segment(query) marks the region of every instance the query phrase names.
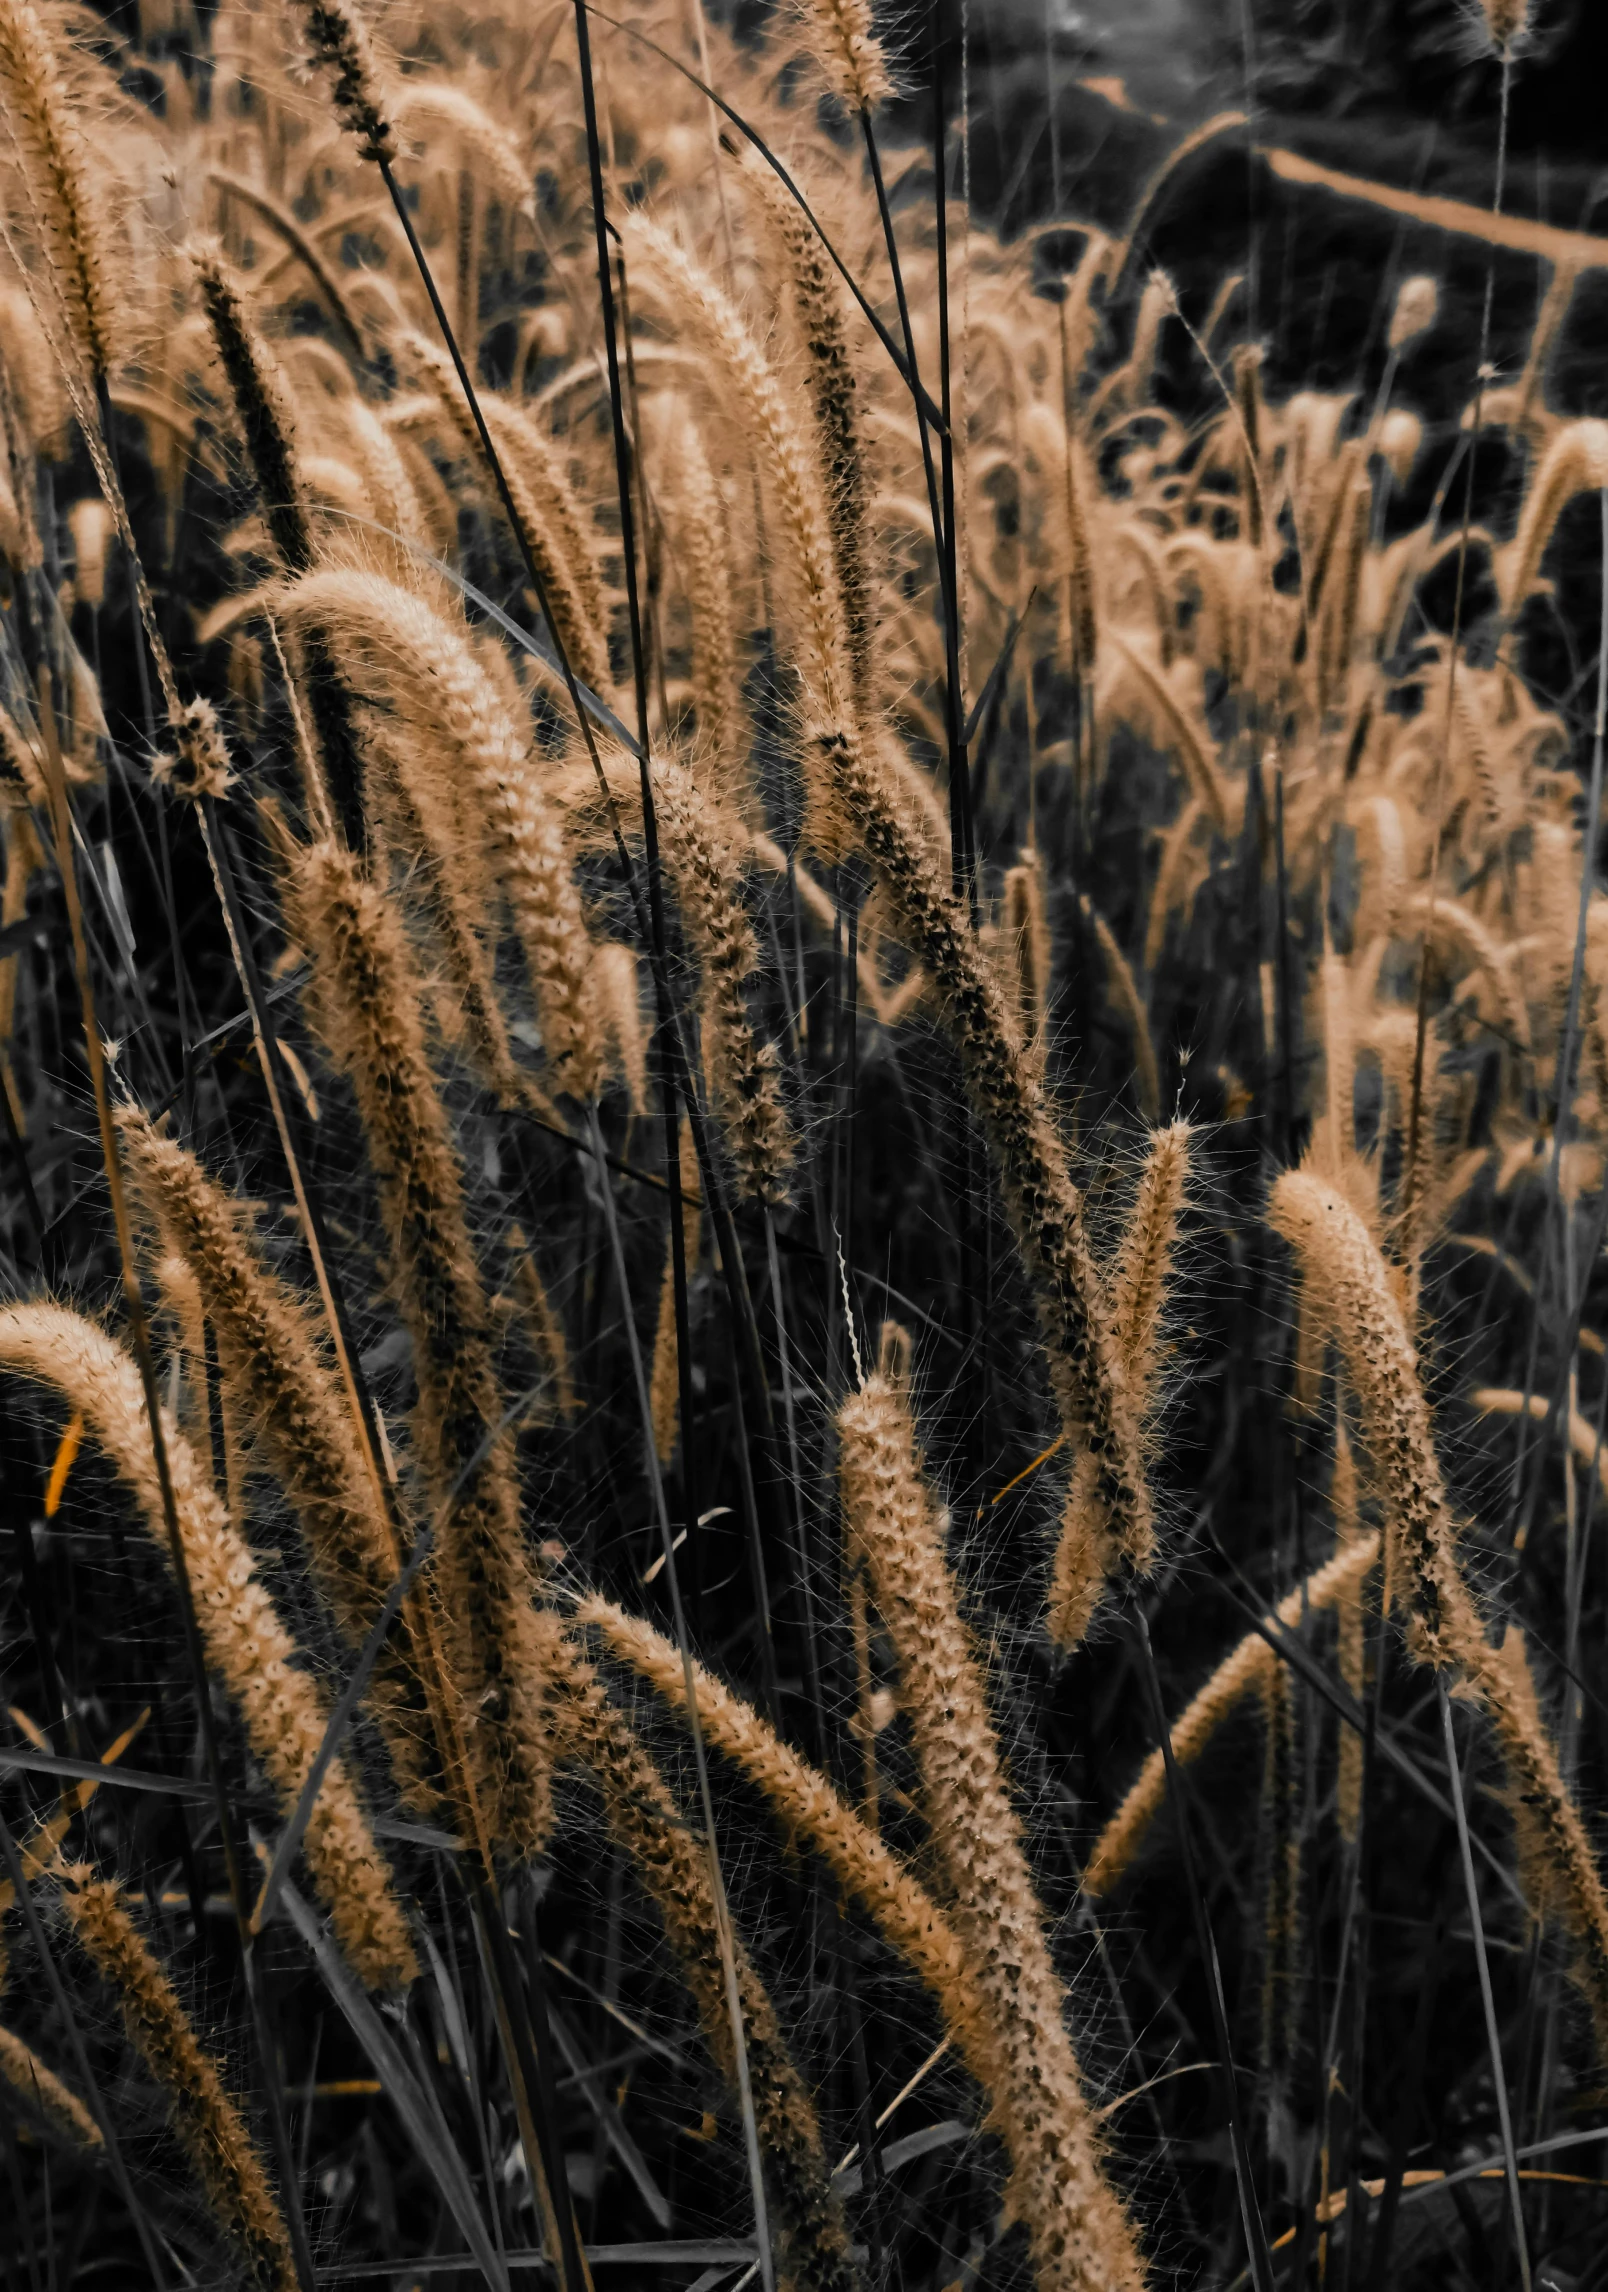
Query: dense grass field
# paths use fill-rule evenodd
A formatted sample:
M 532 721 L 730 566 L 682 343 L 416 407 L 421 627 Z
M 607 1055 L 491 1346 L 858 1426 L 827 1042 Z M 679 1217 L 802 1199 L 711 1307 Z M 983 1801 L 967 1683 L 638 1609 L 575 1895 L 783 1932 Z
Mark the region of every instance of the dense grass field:
M 565 2292 L 1135 2292 L 1145 2287 L 1608 2287 L 1607 1576 L 1608 896 L 1598 882 L 1608 688 L 1608 413 L 1587 23 L 1514 4 L 978 13 L 611 7 L 148 0 L 105 17 L 0 0 L 0 2263 L 7 2292 L 551 2284 Z

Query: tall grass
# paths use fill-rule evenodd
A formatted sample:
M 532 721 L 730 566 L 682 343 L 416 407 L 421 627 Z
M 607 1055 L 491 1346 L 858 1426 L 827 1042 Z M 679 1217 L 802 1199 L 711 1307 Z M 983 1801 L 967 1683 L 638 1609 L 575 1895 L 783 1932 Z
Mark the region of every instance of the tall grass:
M 739 34 L 703 13 L 150 4 L 115 24 L 0 0 L 0 1442 L 6 1719 L 0 1734 L 0 2260 L 7 2284 L 433 2282 L 870 2288 L 1601 2284 L 1608 1910 L 1601 1864 L 1608 904 L 1598 883 L 1608 426 L 1548 378 L 1589 246 L 1499 213 L 1490 260 L 1557 256 L 1512 388 L 1489 365 L 1520 333 L 1490 270 L 1475 323 L 1447 249 L 1480 214 L 1365 184 L 1412 232 L 1341 390 L 1301 373 L 1286 338 L 1236 339 L 1238 233 L 1162 268 L 1180 176 L 1233 122 L 1183 135 L 1112 234 L 1065 215 L 1018 239 L 972 213 L 971 51 L 929 57 L 858 0 L 823 0 Z M 1528 9 L 1482 11 L 1501 209 Z M 1284 184 L 1346 179 L 1275 152 Z

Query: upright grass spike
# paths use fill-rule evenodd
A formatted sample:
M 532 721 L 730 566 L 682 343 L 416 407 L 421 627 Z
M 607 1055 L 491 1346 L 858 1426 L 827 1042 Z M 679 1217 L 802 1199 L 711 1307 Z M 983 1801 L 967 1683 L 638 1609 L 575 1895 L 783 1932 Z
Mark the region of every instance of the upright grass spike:
M 285 571 L 295 577 L 311 572 L 317 560 L 303 478 L 298 465 L 284 379 L 250 315 L 240 283 L 215 246 L 202 242 L 191 249 L 191 261 L 207 320 L 241 429 L 271 540 Z M 363 762 L 353 722 L 351 692 L 321 631 L 309 630 L 302 657 L 324 785 L 308 788 L 309 807 L 316 819 L 332 806 L 346 842 L 358 851 L 365 846 Z
M 296 1650 L 255 1570 L 249 1547 L 232 1527 L 198 1459 L 170 1419 L 162 1426 L 168 1479 L 208 1660 L 239 1709 L 251 1747 L 288 1815 L 323 1742 L 325 1714 L 315 1683 L 292 1661 Z M 56 1389 L 78 1413 L 133 1495 L 157 1541 L 162 1543 L 164 1503 L 139 1374 L 127 1352 L 95 1325 L 63 1307 L 33 1303 L 0 1310 L 0 1367 Z M 306 1857 L 346 1958 L 365 1985 L 383 1991 L 404 1987 L 417 1971 L 408 1925 L 349 1777 L 338 1761 L 329 1770 L 305 1834 Z
M 841 1487 L 849 1545 L 867 1564 L 877 1606 L 897 1652 L 927 1821 L 997 2060 L 995 2102 L 1013 2159 L 1011 2202 L 1027 2223 L 1041 2292 L 1137 2291 L 1146 2279 L 1134 2231 L 1103 2171 L 1096 2134 L 1067 2029 L 1065 1994 L 1050 1955 L 1016 1812 L 1009 1797 L 981 1670 L 957 1608 L 938 1509 L 926 1485 L 907 1404 L 895 1388 L 876 1375 L 838 1410 Z
M 528 1105 L 545 1114 L 549 1103 L 532 1076 L 516 1062 L 494 966 L 494 951 L 485 942 L 485 905 L 479 836 L 465 832 L 470 793 L 440 771 L 435 743 L 420 736 L 420 731 L 374 710 L 368 713 L 361 731 L 372 774 L 369 784 L 373 809 L 381 816 L 372 838 L 378 846 L 395 839 L 394 859 L 404 873 L 404 884 L 425 919 L 443 972 L 435 997 L 444 1035 L 470 1062 L 487 1088 L 506 1106 Z
M 1042 1070 L 1046 1052 L 1052 978 L 1052 943 L 1045 911 L 1042 866 L 1038 853 L 1026 851 L 1019 862 L 1005 871 L 1000 929 L 1015 986 L 1020 1029 L 1026 1049 Z
M 118 359 L 128 324 L 118 285 L 125 266 L 115 246 L 106 190 L 96 179 L 96 164 L 63 80 L 63 61 L 47 21 L 28 0 L 4 0 L 0 8 L 0 109 L 24 171 L 33 227 L 49 269 L 74 352 L 82 363 L 92 393 L 103 390 Z
M 858 387 L 837 283 L 801 210 L 756 157 L 750 156 L 744 172 L 763 208 L 770 235 L 782 255 L 819 438 L 825 498 L 844 617 L 855 707 L 863 713 L 870 705 L 874 624 L 871 508 L 874 485 L 863 428 Z
M 1030 1281 L 1062 1426 L 1078 1447 L 1060 1535 L 1050 1623 L 1059 1644 L 1075 1645 L 1084 1632 L 1116 1549 L 1147 1550 L 1152 1531 L 1133 1400 L 1100 1303 L 1100 1284 L 1084 1232 L 1082 1204 L 1038 1079 L 1032 1072 L 1004 986 L 935 864 L 919 828 L 857 740 L 845 732 L 822 730 L 814 740 L 831 800 L 882 877 L 909 945 L 936 982 L 944 1026 L 957 1053 L 968 1097 L 995 1159 L 1010 1223 Z
M 742 693 L 730 576 L 731 542 L 725 505 L 695 422 L 688 416 L 680 427 L 674 459 L 675 556 L 692 623 L 692 673 L 701 769 L 718 795 L 741 804 L 746 788 L 750 729 Z
M 551 1827 L 548 1687 L 536 1614 L 537 1587 L 520 1520 L 517 1463 L 494 1368 L 486 1300 L 467 1227 L 462 1174 L 439 1089 L 425 1052 L 416 978 L 396 915 L 346 851 L 328 843 L 295 852 L 284 891 L 292 928 L 314 957 L 309 1007 L 330 1056 L 352 1085 L 373 1166 L 418 1387 L 414 1432 L 432 1505 L 447 1510 L 430 1584 L 459 1692 L 474 1784 L 483 1800 L 496 1844 L 521 1858 L 539 1850 Z
M 895 92 L 882 44 L 876 34 L 869 0 L 798 0 L 799 25 L 812 56 L 831 90 L 848 109 L 864 114 L 874 111 Z
M 68 1926 L 115 1998 L 129 2039 L 162 2093 L 176 2133 L 250 2292 L 297 2292 L 298 2279 L 289 2236 L 266 2170 L 238 2106 L 225 2087 L 216 2062 L 201 2044 L 175 1989 L 131 1917 L 117 1882 L 98 1877 L 88 1864 L 61 1868 L 58 1899 Z
M 676 1327 L 674 1269 L 668 1258 L 661 1281 L 651 1375 L 650 1397 L 654 1440 L 661 1466 L 668 1468 L 674 1457 L 679 1437 L 679 1353 Z M 685 1252 L 689 1275 L 696 1270 L 701 1242 L 701 1208 L 696 1157 L 692 1150 L 690 1132 L 682 1128 L 679 1162 L 681 1193 L 692 1209 L 684 1211 Z
M 1108 1285 L 1117 1332 L 1117 1345 L 1135 1408 L 1143 1412 L 1151 1402 L 1158 1364 L 1159 1329 L 1188 1181 L 1194 1131 L 1182 1119 L 1154 1133 L 1131 1210 L 1123 1230 Z M 1143 1554 L 1130 1554 L 1137 1566 L 1144 1563 Z
M 314 65 L 329 74 L 331 99 L 344 128 L 353 136 L 364 159 L 387 164 L 396 156 L 397 147 L 367 26 L 356 6 L 340 6 L 340 0 L 292 0 L 300 18 Z

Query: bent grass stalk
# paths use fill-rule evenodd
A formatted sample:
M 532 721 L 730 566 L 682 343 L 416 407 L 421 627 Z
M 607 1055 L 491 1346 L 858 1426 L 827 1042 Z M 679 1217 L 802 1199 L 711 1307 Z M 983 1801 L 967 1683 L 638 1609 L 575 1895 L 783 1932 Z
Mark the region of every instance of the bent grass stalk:
M 197 1285 L 199 1304 L 215 1335 L 226 1387 L 279 1480 L 303 1528 L 315 1577 L 348 1646 L 360 1650 L 391 1586 L 399 1562 L 393 1539 L 354 1447 L 349 1416 L 320 1351 L 302 1301 L 266 1266 L 232 1198 L 176 1143 L 160 1137 L 146 1116 L 130 1108 L 118 1120 L 137 1189 Z M 387 1644 L 377 1663 L 371 1699 L 404 1792 L 425 1812 L 433 1806 L 428 1710 L 418 1657 Z M 417 1631 L 416 1613 L 403 1631 Z
M 239 2108 L 225 2087 L 216 2063 L 202 2046 L 175 1989 L 127 1910 L 119 1886 L 81 1863 L 61 1869 L 58 1900 L 75 1937 L 115 1997 L 129 2037 L 161 2091 L 178 2140 L 186 2152 L 221 2230 L 232 2245 L 245 2280 L 257 2292 L 294 2292 L 298 2277 L 288 2232 L 263 2164 Z
M 1490 1643 L 1459 1563 L 1456 1536 L 1410 1343 L 1383 1259 L 1355 1211 L 1336 1191 L 1304 1172 L 1291 1171 L 1276 1181 L 1268 1211 L 1273 1225 L 1322 1285 L 1333 1312 L 1335 1332 L 1357 1400 L 1386 1516 L 1397 1596 L 1408 1605 L 1408 1647 L 1436 1675 L 1460 1676 L 1492 1725 L 1516 1799 L 1522 1806 L 1520 1875 L 1538 1917 L 1550 1911 L 1570 1936 L 1574 1977 L 1593 2016 L 1599 2048 L 1608 2047 L 1608 1892 L 1553 1745 L 1515 1690 L 1512 1673 Z
M 169 1501 L 209 1663 L 239 1709 L 252 1747 L 288 1815 L 322 1743 L 326 1715 L 316 1686 L 293 1660 L 297 1651 L 255 1572 L 250 1550 L 233 1528 L 192 1450 L 164 1410 L 162 1436 L 167 1471 L 159 1476 L 155 1443 L 135 1362 L 107 1333 L 66 1308 L 40 1304 L 0 1310 L 0 1366 L 54 1388 L 76 1410 L 129 1489 L 159 1544 Z M 409 1983 L 417 1971 L 406 1921 L 346 1770 L 332 1765 L 306 1831 L 306 1856 L 349 1963 L 369 1986 L 389 1990 Z

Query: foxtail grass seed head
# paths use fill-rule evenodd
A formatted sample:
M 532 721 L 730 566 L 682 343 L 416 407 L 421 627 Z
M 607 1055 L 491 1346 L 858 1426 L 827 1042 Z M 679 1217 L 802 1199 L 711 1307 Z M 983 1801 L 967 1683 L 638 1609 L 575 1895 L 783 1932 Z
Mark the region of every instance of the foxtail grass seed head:
M 235 1202 L 181 1146 L 161 1136 L 145 1116 L 131 1108 L 120 1118 L 120 1134 L 134 1186 L 195 1287 L 197 1308 L 213 1332 L 225 1385 L 240 1418 L 251 1426 L 259 1457 L 274 1471 L 299 1521 L 317 1582 L 343 1638 L 354 1651 L 362 1647 L 401 1564 L 374 1488 L 362 1464 L 350 1412 L 340 1394 L 301 1300 L 270 1270 Z M 407 1617 L 378 1658 L 370 1700 L 405 1792 L 425 1808 L 434 1803 L 429 1781 L 429 1715 Z
M 674 1267 L 667 1234 L 667 1256 L 661 1281 L 650 1385 L 650 1411 L 656 1452 L 663 1467 L 672 1462 L 680 1435 L 679 1410 L 679 1359 L 675 1297 Z M 702 1208 L 697 1161 L 690 1126 L 683 1121 L 680 1131 L 678 1177 L 683 1200 L 683 1244 L 689 1285 L 695 1272 L 701 1243 Z
M 217 357 L 223 371 L 257 485 L 264 519 L 284 568 L 295 575 L 311 570 L 314 557 L 302 476 L 298 466 L 284 379 L 249 310 L 243 286 L 216 243 L 203 240 L 192 246 L 190 260 Z
M 737 1994 L 752 2100 L 777 2244 L 778 2281 L 802 2292 L 859 2292 L 860 2274 L 853 2260 L 841 2206 L 828 2174 L 815 2110 L 786 2043 L 773 2002 L 715 1894 L 706 1847 L 698 1845 L 651 1756 L 577 1648 L 568 1642 L 549 1656 L 556 1689 L 555 1725 L 561 1750 L 586 1770 L 602 1801 L 609 1828 L 657 1910 L 698 2013 L 706 2041 L 729 2086 L 737 2084 L 737 2055 L 726 1963 Z M 719 1934 L 724 1924 L 729 1936 L 724 1953 Z
M 331 98 L 342 125 L 357 141 L 362 156 L 369 161 L 388 163 L 396 157 L 396 136 L 388 118 L 369 32 L 356 0 L 340 5 L 338 0 L 294 0 L 312 65 L 329 76 Z
M 1504 59 L 1511 57 L 1525 42 L 1531 29 L 1534 0 L 1477 0 L 1484 31 L 1493 52 Z
M 1262 1635 L 1248 1633 L 1209 1677 L 1171 1728 L 1171 1748 L 1179 1766 L 1195 1762 L 1248 1695 L 1262 1693 L 1269 1668 L 1280 1659 Z M 1137 1778 L 1097 1841 L 1084 1868 L 1083 1889 L 1093 1900 L 1108 1898 L 1134 1863 L 1151 1826 L 1166 1802 L 1167 1779 L 1164 1755 L 1159 1748 L 1148 1756 Z M 1380 1556 L 1380 1537 L 1369 1531 L 1336 1551 L 1331 1559 L 1281 1600 L 1270 1621 L 1285 1631 L 1297 1630 L 1308 1615 L 1325 1613 L 1357 1595 Z
M 698 1720 L 705 1740 L 760 1788 L 788 1833 L 820 1855 L 841 1885 L 861 1902 L 888 1940 L 935 1994 L 987 2085 L 994 2065 L 978 2050 L 985 2042 L 963 1965 L 961 1944 L 943 1911 L 901 1862 L 848 1807 L 830 1781 L 783 1743 L 763 1717 L 702 1665 L 693 1664 L 693 1684 Z M 599 1633 L 609 1653 L 643 1677 L 685 1719 L 688 1714 L 685 1669 L 679 1649 L 649 1623 L 594 1595 L 577 1606 L 576 1622 Z
M 103 386 L 117 361 L 126 322 L 119 289 L 126 265 L 115 245 L 108 196 L 68 85 L 58 36 L 29 0 L 0 0 L 0 108 L 23 178 L 30 219 L 49 272 L 50 289 L 44 307 L 54 302 L 66 323 L 67 334 L 92 386 Z
M 1432 328 L 1436 321 L 1439 307 L 1439 283 L 1432 277 L 1420 274 L 1405 279 L 1398 291 L 1387 336 L 1387 348 L 1392 353 L 1398 353 Z
M 539 1850 L 551 1826 L 549 1717 L 534 1573 L 520 1518 L 517 1466 L 492 1353 L 489 1309 L 468 1228 L 462 1167 L 424 1040 L 418 979 L 395 911 L 344 850 L 327 843 L 294 854 L 286 901 L 291 928 L 315 958 L 309 1005 L 329 1055 L 351 1083 L 373 1168 L 403 1323 L 410 1339 L 417 1390 L 412 1428 L 438 1531 L 431 1583 L 464 1709 L 471 1777 L 496 1841 L 521 1855 Z
M 1044 902 L 1042 869 L 1038 854 L 1030 852 L 1004 874 L 1001 931 L 1015 989 L 1023 1040 L 1037 1062 L 1042 1066 L 1050 1007 L 1053 950 Z
M 800 27 L 810 54 L 834 95 L 849 109 L 863 113 L 872 112 L 895 91 L 882 45 L 875 32 L 870 0 L 799 0 Z
M 297 2292 L 298 2276 L 288 2233 L 266 2168 L 238 2105 L 226 2088 L 217 2063 L 202 2045 L 172 1983 L 137 1926 L 118 1885 L 81 1863 L 62 1870 L 58 1894 L 62 1912 L 76 1939 L 116 2001 L 130 2041 L 162 2095 L 174 2129 L 250 2292 Z
M 1012 2158 L 1011 2202 L 1026 2223 L 1040 2285 L 1084 2292 L 1140 2286 L 1145 2278 L 1133 2229 L 1105 2174 L 1067 2027 L 1067 2000 L 1052 1961 L 1015 1811 L 1005 1780 L 983 1676 L 957 1605 L 940 1514 L 925 1479 L 906 1400 L 875 1376 L 839 1409 L 840 1486 L 850 1555 L 864 1559 L 877 1607 L 896 1651 L 920 1780 L 922 1807 L 997 2060 L 995 2106 Z
M 114 521 L 105 503 L 98 497 L 90 496 L 78 501 L 68 513 L 68 524 L 73 543 L 74 583 L 78 597 L 93 610 L 99 610 L 105 601 L 108 561 L 115 535 Z
M 1136 1196 L 1121 1237 L 1109 1287 L 1119 1354 L 1134 1408 L 1142 1412 L 1151 1399 L 1157 1368 L 1159 1331 L 1189 1176 L 1192 1130 L 1187 1122 L 1178 1121 L 1153 1134 Z
M 548 1087 L 582 1100 L 595 1096 L 604 1072 L 603 1045 L 590 970 L 592 946 L 558 816 L 542 795 L 527 733 L 512 717 L 496 684 L 479 663 L 466 634 L 422 597 L 377 575 L 342 569 L 317 573 L 281 591 L 279 610 L 291 625 L 324 632 L 339 654 L 344 675 L 426 742 L 468 785 L 497 858 L 500 880 L 522 946 L 542 1025 Z
M 249 1743 L 287 1817 L 292 1810 L 323 1743 L 327 1714 L 316 1684 L 295 1662 L 296 1648 L 256 1573 L 251 1551 L 231 1524 L 190 1445 L 169 1418 L 162 1430 L 183 1554 L 209 1668 L 220 1679 L 240 1713 Z M 135 1499 L 150 1531 L 166 1552 L 167 1540 L 155 1448 L 136 1363 L 102 1328 L 63 1307 L 35 1303 L 0 1310 L 0 1368 L 53 1387 L 75 1409 Z M 409 1984 L 417 1971 L 408 1925 L 347 1770 L 337 1758 L 326 1773 L 305 1832 L 304 1854 L 349 1964 L 369 1987 L 389 1991 Z
M 0 2024 L 0 2078 L 14 2107 L 58 2140 L 79 2151 L 95 2151 L 104 2147 L 102 2132 L 85 2106 L 17 2034 Z

